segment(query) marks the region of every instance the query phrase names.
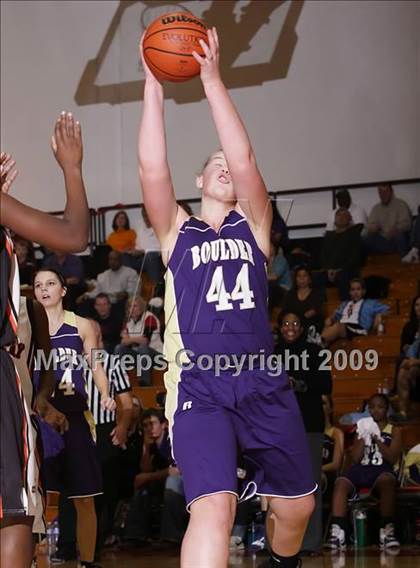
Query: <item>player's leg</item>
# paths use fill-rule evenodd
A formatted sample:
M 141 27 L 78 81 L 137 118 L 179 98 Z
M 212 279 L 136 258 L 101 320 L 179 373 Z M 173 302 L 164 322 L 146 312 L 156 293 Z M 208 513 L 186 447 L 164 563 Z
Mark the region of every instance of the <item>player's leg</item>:
M 375 490 L 379 494 L 381 519 L 380 524 L 379 540 L 381 548 L 387 548 L 398 547 L 399 543 L 394 534 L 397 480 L 392 474 L 383 474 L 378 477 L 374 486 Z
M 73 500 L 77 514 L 77 539 L 80 555 L 81 562 L 85 561 L 93 563 L 95 551 L 97 530 L 97 519 L 93 497 L 85 497 L 83 498 L 74 498 Z
M 194 568 L 199 566 L 217 568 L 226 568 L 228 561 L 230 536 L 235 516 L 237 498 L 232 493 L 220 493 L 200 498 L 191 505 L 191 515 L 186 534 L 183 541 L 181 553 L 181 568 Z
M 332 325 L 324 328 L 321 334 L 322 339 L 325 345 L 329 345 L 335 341 L 339 338 L 346 338 L 346 329 L 343 323 L 337 322 Z
M 347 504 L 349 496 L 355 491 L 355 487 L 350 480 L 344 477 L 340 477 L 335 482 L 332 500 L 331 522 L 328 537 L 324 547 L 334 550 L 344 549 L 346 545 L 346 535 L 348 531 L 348 527 L 347 512 L 348 506 Z
M 33 517 L 9 517 L 1 520 L 0 541 L 0 565 L 5 567 L 22 568 L 29 568 L 32 563 L 34 547 L 33 544 L 32 531 Z
M 290 560 L 283 560 L 283 565 L 292 567 L 297 564 L 297 555 L 300 549 L 309 519 L 314 509 L 315 502 L 313 494 L 291 499 L 277 497 L 268 497 L 268 502 L 269 506 L 267 514 L 266 528 L 269 545 L 275 560 L 277 555 L 278 558 Z

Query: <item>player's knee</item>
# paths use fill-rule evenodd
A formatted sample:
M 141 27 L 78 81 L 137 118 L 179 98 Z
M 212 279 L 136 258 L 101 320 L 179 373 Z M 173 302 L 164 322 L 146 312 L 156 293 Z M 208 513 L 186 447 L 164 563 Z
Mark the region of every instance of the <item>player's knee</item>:
M 192 519 L 198 518 L 203 525 L 205 524 L 209 529 L 223 532 L 230 531 L 234 521 L 236 508 L 236 500 L 235 496 L 228 493 L 222 493 L 211 495 L 201 498 L 191 505 L 191 515 Z
M 293 506 L 291 506 L 290 499 L 274 498 L 270 501 L 270 510 L 279 522 L 287 522 L 288 524 L 299 525 L 306 522 L 309 518 L 314 510 L 315 506 L 315 499 L 312 493 L 304 497 L 293 499 Z

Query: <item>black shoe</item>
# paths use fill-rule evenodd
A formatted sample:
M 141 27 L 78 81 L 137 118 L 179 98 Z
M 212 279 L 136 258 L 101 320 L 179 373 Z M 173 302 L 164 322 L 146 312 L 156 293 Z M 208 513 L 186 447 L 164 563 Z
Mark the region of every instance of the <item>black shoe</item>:
M 50 556 L 50 563 L 55 565 L 62 564 L 68 561 L 72 561 L 77 560 L 77 556 L 76 552 L 72 553 L 65 552 L 61 550 L 58 549 L 55 553 Z

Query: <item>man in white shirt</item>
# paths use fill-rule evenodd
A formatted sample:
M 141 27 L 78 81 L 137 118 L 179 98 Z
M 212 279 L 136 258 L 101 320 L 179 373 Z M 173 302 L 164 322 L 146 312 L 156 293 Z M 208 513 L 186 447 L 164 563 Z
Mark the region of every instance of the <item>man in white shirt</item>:
M 96 284 L 93 290 L 83 295 L 83 299 L 94 299 L 98 294 L 103 293 L 107 294 L 112 304 L 127 300 L 128 296 L 135 295 L 140 288 L 140 277 L 134 269 L 122 265 L 122 261 L 121 254 L 116 251 L 111 251 L 108 256 L 108 270 L 98 274 Z
M 356 204 L 352 202 L 350 194 L 347 189 L 343 189 L 338 191 L 336 195 L 337 207 L 331 214 L 327 223 L 326 231 L 331 231 L 335 230 L 335 215 L 338 209 L 344 208 L 348 210 L 352 218 L 352 224 L 362 224 L 364 227 L 367 223 L 367 215 L 364 209 Z
M 400 253 L 402 256 L 408 252 L 409 234 L 412 223 L 412 216 L 411 211 L 407 203 L 403 200 L 395 197 L 392 186 L 388 183 L 383 183 L 378 186 L 378 193 L 381 201 L 373 207 L 370 213 L 368 221 L 368 235 L 366 239 L 366 246 L 369 253 L 374 254 Z
M 145 271 L 153 282 L 158 282 L 163 272 L 163 268 L 160 251 L 160 244 L 151 225 L 145 208 L 142 206 L 142 215 L 136 228 L 137 238 L 134 250 L 125 255 L 124 259 L 129 266 L 139 272 Z

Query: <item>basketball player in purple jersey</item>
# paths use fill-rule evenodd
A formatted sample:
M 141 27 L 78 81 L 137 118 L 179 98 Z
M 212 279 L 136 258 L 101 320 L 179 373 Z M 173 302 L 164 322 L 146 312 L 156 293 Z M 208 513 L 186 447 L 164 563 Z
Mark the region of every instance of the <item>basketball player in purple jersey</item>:
M 97 528 L 97 521 L 94 503 L 94 496 L 102 493 L 102 484 L 100 468 L 94 441 L 94 425 L 93 418 L 88 409 L 87 393 L 85 381 L 85 370 L 80 364 L 80 356 L 84 353 L 92 370 L 93 378 L 101 396 L 101 405 L 104 410 L 114 410 L 116 406 L 114 400 L 109 397 L 109 383 L 101 364 L 95 361 L 91 367 L 93 350 L 97 349 L 96 332 L 92 324 L 86 319 L 64 310 L 63 301 L 66 291 L 64 279 L 60 274 L 50 269 L 41 269 L 34 276 L 34 291 L 36 299 L 44 306 L 48 316 L 51 345 L 56 361 L 65 363 L 61 368 L 55 369 L 56 385 L 52 402 L 57 409 L 64 413 L 69 423 L 69 430 L 65 432 L 62 440 L 57 439 L 58 433 L 42 430 L 46 446 L 50 442 L 61 450 L 44 462 L 44 471 L 47 490 L 64 492 L 67 497 L 73 500 L 77 514 L 77 535 L 82 567 L 93 567 Z
M 72 252 L 78 252 L 86 247 L 89 231 L 89 213 L 82 175 L 82 141 L 80 124 L 74 121 L 72 114 L 63 112 L 56 122 L 52 143 L 52 149 L 64 176 L 66 195 L 65 211 L 61 219 L 25 205 L 7 194 L 17 174 L 15 163 L 10 154 L 0 152 L 0 212 L 0 355 L 1 375 L 0 379 L 1 419 L 0 429 L 1 437 L 0 450 L 1 472 L 0 513 L 1 565 L 17 568 L 29 568 L 32 562 L 33 551 L 32 528 L 34 518 L 29 508 L 29 493 L 36 484 L 37 471 L 29 466 L 31 460 L 29 440 L 33 435 L 28 409 L 24 399 L 21 380 L 12 355 L 13 346 L 19 342 L 17 331 L 20 292 L 17 262 L 8 230 L 12 230 L 27 239 L 52 248 Z M 50 422 L 60 430 L 64 427 L 62 414 L 52 411 L 47 401 L 38 396 L 37 409 L 45 418 L 48 412 Z
M 249 480 L 248 493 L 267 496 L 269 503 L 267 530 L 271 549 L 270 566 L 293 568 L 299 565 L 298 554 L 307 523 L 314 506 L 313 492 L 317 489 L 313 479 L 304 430 L 297 403 L 284 373 L 273 376 L 249 363 L 237 377 L 228 369 L 218 374 L 198 368 L 198 356 L 223 354 L 233 359 L 242 355 L 267 357 L 274 351 L 268 316 L 266 267 L 270 247 L 271 209 L 268 194 L 258 169 L 248 136 L 238 113 L 220 77 L 218 36 L 214 28 L 208 31 L 208 44 L 201 42 L 206 57 L 193 53 L 201 68 L 201 78 L 222 148 L 210 157 L 196 183 L 202 191 L 201 218 L 190 217 L 177 205 L 167 160 L 163 107 L 164 97 L 162 86 L 143 62 L 146 75 L 143 112 L 139 135 L 139 171 L 145 206 L 162 248 L 162 256 L 167 267 L 165 301 L 166 330 L 164 346 L 168 364 L 165 380 L 167 391 L 166 413 L 170 426 L 174 457 L 182 473 L 190 518 L 181 553 L 181 566 L 186 567 L 221 568 L 227 566 L 229 541 L 238 495 L 236 473 L 237 446 L 241 452 Z M 179 353 L 184 353 L 181 366 Z

